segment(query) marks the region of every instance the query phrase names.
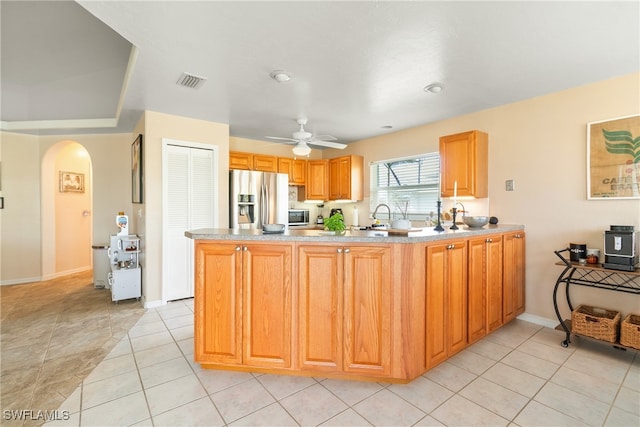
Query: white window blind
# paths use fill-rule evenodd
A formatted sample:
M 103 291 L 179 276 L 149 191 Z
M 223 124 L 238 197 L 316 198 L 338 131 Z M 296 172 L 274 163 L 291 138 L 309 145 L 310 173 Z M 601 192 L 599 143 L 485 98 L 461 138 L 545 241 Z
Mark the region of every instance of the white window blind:
M 439 195 L 439 181 L 440 177 L 439 164 L 439 153 L 435 152 L 409 158 L 389 160 L 374 162 L 370 165 L 370 212 L 372 213 L 379 204 L 383 203 L 388 205 L 392 212 L 392 219 L 402 218 L 401 212 L 406 208 L 408 219 L 415 220 L 425 220 L 430 213 L 436 211 L 437 207 L 436 203 Z M 381 209 L 376 216 L 380 219 L 386 219 L 386 209 Z

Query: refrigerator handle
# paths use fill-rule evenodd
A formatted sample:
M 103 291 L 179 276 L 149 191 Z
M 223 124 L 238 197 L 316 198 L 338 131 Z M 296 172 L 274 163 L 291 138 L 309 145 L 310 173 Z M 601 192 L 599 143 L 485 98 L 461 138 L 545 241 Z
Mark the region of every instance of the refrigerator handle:
M 263 200 L 264 202 L 262 203 L 263 209 L 263 213 L 262 224 L 264 227 L 264 224 L 268 223 L 269 219 L 269 194 L 268 187 L 267 185 L 263 183 Z
M 264 209 L 265 211 L 264 202 L 265 198 L 264 189 L 264 185 L 262 182 L 260 185 L 260 195 L 259 214 L 259 220 L 257 225 L 261 226 L 264 222 Z

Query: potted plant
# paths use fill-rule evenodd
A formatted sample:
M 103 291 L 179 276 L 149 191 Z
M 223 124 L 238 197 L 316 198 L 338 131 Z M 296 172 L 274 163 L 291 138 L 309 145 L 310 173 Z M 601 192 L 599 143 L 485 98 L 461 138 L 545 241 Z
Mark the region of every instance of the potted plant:
M 333 231 L 337 234 L 343 234 L 345 230 L 344 220 L 343 215 L 339 213 L 335 213 L 335 214 L 324 220 L 324 225 L 326 230 Z

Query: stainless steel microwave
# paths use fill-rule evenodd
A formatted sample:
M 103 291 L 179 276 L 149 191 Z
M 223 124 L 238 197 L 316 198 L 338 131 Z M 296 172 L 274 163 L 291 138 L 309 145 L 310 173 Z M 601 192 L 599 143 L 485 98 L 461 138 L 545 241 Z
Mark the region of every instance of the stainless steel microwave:
M 297 225 L 309 225 L 309 209 L 292 209 L 288 211 L 288 226 Z

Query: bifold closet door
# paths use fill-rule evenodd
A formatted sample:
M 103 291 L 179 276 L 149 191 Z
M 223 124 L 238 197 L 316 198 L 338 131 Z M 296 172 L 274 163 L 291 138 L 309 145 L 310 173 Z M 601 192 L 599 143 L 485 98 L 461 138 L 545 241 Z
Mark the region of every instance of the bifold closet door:
M 167 301 L 192 297 L 194 296 L 193 275 L 193 254 L 192 241 L 184 236 L 184 232 L 189 230 L 214 227 L 214 211 L 216 200 L 214 200 L 214 161 L 213 150 L 174 145 L 166 145 L 165 150 L 165 184 L 166 210 L 163 276 L 164 292 Z

